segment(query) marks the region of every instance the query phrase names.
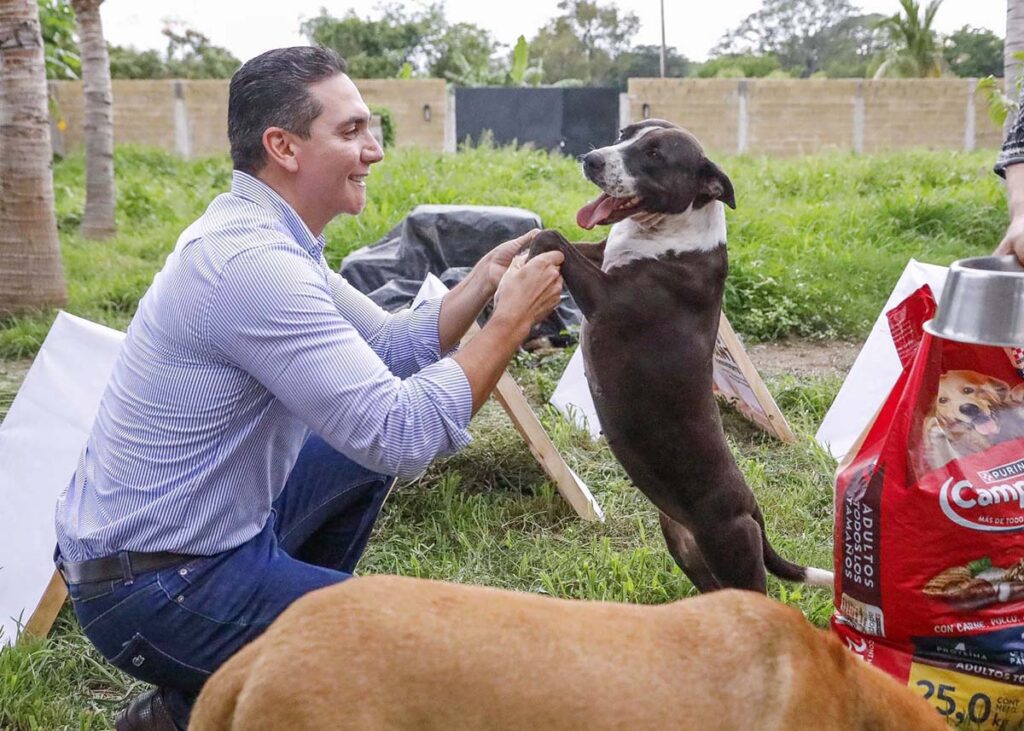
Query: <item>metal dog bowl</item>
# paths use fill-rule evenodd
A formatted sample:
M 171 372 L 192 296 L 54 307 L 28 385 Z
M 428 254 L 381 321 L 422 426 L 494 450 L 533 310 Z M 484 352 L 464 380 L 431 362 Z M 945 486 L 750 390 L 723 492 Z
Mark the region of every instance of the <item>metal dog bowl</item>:
M 952 263 L 934 318 L 924 324 L 925 330 L 934 336 L 962 342 L 995 346 L 1024 346 L 1024 268 L 1014 255 L 965 258 Z

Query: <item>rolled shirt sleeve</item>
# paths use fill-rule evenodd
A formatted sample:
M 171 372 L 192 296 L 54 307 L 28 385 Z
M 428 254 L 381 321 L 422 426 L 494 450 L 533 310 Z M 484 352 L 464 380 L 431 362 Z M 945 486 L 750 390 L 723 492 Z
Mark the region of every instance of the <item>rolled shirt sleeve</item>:
M 337 309 L 359 332 L 374 351 L 395 375 L 404 378 L 437 361 L 444 355 L 440 351 L 438 327 L 442 296 L 420 302 L 417 306 L 393 314 L 388 313 L 364 294 L 358 291 L 339 274 L 328 270 L 328 281 L 331 299 Z
M 437 456 L 453 452 L 471 441 L 467 431 L 472 409 L 472 394 L 464 372 L 453 359 L 438 360 L 437 314 L 440 302 L 426 303 L 402 317 L 390 316 L 362 295 L 371 308 L 346 291 L 339 304 L 333 277 L 326 278 L 318 263 L 291 245 L 241 252 L 228 261 L 208 311 L 207 335 L 212 352 L 252 375 L 300 419 L 342 453 L 368 469 L 405 478 L 416 477 Z
M 1005 177 L 1005 171 L 1008 166 L 1024 162 L 1024 94 L 1023 92 L 1016 112 L 1016 117 L 1000 151 L 994 170 L 1000 177 Z

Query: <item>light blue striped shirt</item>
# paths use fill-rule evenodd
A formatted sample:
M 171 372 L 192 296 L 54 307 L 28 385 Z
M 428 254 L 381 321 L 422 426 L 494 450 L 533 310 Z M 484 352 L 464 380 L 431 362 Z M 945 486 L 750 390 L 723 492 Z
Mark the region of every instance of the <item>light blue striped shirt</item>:
M 436 457 L 467 445 L 473 395 L 460 365 L 439 353 L 440 298 L 425 301 L 415 309 L 389 315 L 330 270 L 323 256 L 324 237 L 314 237 L 295 211 L 273 190 L 252 176 L 235 170 L 230 193 L 220 195 L 184 234 L 138 305 L 74 477 L 57 503 L 56 522 L 58 540 L 64 559 L 75 561 L 112 554 L 122 550 L 209 555 L 236 547 L 261 531 L 310 430 L 358 463 L 374 471 L 406 478 L 416 476 Z

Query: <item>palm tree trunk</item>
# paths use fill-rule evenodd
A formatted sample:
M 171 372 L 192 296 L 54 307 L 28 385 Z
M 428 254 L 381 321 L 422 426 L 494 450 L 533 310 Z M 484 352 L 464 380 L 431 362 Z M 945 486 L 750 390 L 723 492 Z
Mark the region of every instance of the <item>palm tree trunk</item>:
M 52 158 L 43 47 L 36 0 L 4 0 L 0 5 L 0 317 L 36 309 L 63 305 L 66 301 L 66 291 L 54 210 L 54 198 L 51 165 Z
M 81 232 L 86 238 L 101 239 L 115 234 L 114 207 L 115 197 L 113 155 L 113 106 L 108 52 L 104 38 L 99 7 L 103 0 L 72 0 L 79 30 L 84 92 L 86 164 L 86 202 Z

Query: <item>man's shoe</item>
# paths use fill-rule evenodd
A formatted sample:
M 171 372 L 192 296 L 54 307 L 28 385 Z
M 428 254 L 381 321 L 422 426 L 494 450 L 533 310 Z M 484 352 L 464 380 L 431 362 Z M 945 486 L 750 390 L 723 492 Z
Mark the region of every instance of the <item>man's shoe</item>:
M 161 688 L 155 687 L 140 694 L 133 699 L 125 710 L 119 713 L 115 721 L 115 731 L 183 731 L 180 727 L 176 724 L 163 697 L 163 692 Z

